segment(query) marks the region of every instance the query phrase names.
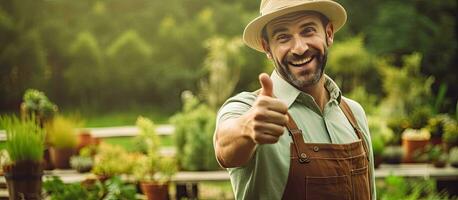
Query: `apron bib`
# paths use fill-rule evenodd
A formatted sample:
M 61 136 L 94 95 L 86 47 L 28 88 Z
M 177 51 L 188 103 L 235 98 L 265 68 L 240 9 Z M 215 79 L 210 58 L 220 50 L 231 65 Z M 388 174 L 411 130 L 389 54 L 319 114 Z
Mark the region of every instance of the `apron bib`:
M 369 174 L 368 149 L 352 112 L 346 102 L 342 99 L 339 105 L 346 117 L 349 121 L 360 141 L 346 144 L 305 143 L 301 132 L 292 118 L 288 113 L 289 120 L 287 126 L 293 141 L 290 146 L 290 166 L 288 180 L 283 195 L 282 199 L 289 200 L 296 199 L 317 200 L 367 200 L 371 199 L 369 179 Z

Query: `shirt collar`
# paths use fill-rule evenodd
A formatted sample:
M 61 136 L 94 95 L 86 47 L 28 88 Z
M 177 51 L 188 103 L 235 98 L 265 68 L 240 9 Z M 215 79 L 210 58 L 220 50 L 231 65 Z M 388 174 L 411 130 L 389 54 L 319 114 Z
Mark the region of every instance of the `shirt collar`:
M 307 96 L 312 100 L 314 99 L 310 95 L 299 90 L 286 81 L 274 70 L 271 75 L 271 77 L 273 84 L 273 94 L 279 99 L 283 102 L 289 107 L 291 106 L 293 102 L 297 99 L 299 95 L 302 96 Z M 341 99 L 341 92 L 336 83 L 328 76 L 324 73 L 325 82 L 325 86 L 330 95 L 330 101 L 336 101 L 337 104 L 339 104 Z

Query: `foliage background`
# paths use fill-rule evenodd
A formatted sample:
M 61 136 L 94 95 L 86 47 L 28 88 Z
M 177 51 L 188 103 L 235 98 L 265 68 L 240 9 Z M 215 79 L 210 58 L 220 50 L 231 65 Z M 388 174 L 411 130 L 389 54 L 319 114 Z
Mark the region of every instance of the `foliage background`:
M 201 90 L 202 85 L 212 82 L 210 65 L 221 59 L 235 69 L 227 73 L 237 76 L 234 93 L 244 90 L 254 90 L 258 89 L 257 76 L 262 71 L 268 72 L 273 68 L 264 55 L 237 43 L 236 39 L 241 37 L 244 27 L 258 12 L 259 1 L 247 0 L 170 0 L 166 1 L 152 0 L 81 0 L 77 1 L 61 0 L 1 0 L 0 5 L 0 112 L 17 111 L 24 91 L 28 88 L 35 88 L 44 91 L 59 107 L 102 112 L 146 106 L 151 106 L 164 113 L 171 113 L 180 110 L 180 93 L 185 90 L 201 93 L 203 97 L 210 95 Z M 383 97 L 390 96 L 390 88 L 382 88 L 383 74 L 379 66 L 389 66 L 395 69 L 405 66 L 405 56 L 418 52 L 419 76 L 434 77 L 430 87 L 432 96 L 436 96 L 442 84 L 447 88 L 444 99 L 436 112 L 455 113 L 458 93 L 457 75 L 456 0 L 431 1 L 421 0 L 373 0 L 359 1 L 339 0 L 347 10 L 349 18 L 345 27 L 336 34 L 336 41 L 331 53 L 327 71 L 341 86 L 345 93 L 362 96 L 361 100 L 369 103 L 379 103 Z M 217 50 L 209 45 L 219 45 L 231 58 L 219 55 Z M 228 43 L 235 47 L 236 51 L 230 50 Z

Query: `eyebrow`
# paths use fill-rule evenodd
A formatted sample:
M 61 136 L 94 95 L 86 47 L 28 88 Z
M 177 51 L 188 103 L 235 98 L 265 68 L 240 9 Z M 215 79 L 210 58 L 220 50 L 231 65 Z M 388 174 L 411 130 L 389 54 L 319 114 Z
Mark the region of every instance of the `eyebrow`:
M 287 31 L 287 28 L 283 27 L 281 27 L 274 29 L 272 32 L 272 37 L 273 37 L 277 34 L 284 31 Z M 309 22 L 304 24 L 303 24 L 299 27 L 302 28 L 309 26 L 316 26 L 318 25 L 314 22 Z

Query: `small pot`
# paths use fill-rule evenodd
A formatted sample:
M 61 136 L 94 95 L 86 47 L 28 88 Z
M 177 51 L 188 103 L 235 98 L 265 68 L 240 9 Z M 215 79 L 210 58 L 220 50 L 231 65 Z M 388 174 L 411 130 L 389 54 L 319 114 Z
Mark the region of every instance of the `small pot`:
M 452 167 L 457 168 L 458 168 L 458 162 L 452 162 L 454 163 L 450 163 Z
M 143 182 L 140 182 L 141 191 L 146 195 L 148 200 L 169 200 L 169 196 L 168 189 L 169 184 L 167 183 L 161 184 L 153 182 L 149 182 L 145 181 L 146 182 L 141 181 Z
M 10 200 L 24 199 L 31 200 L 38 200 L 42 199 L 41 193 L 42 189 L 43 163 L 34 161 L 21 161 L 14 164 L 3 166 L 4 174 L 6 181 Z
M 83 148 L 88 146 L 92 144 L 93 143 L 93 139 L 91 133 L 86 131 L 83 131 L 78 134 L 78 141 L 77 152 Z
M 434 161 L 433 163 L 434 167 L 439 168 L 444 168 L 446 166 L 446 162 L 444 161 Z
M 50 150 L 50 154 L 52 162 L 55 168 L 62 169 L 70 169 L 70 160 L 71 156 L 75 155 L 76 148 L 59 148 L 51 147 Z
M 403 156 L 403 162 L 406 163 L 414 163 L 416 162 L 414 156 L 415 152 L 424 150 L 425 146 L 429 143 L 429 140 L 410 140 L 404 139 L 402 140 Z

